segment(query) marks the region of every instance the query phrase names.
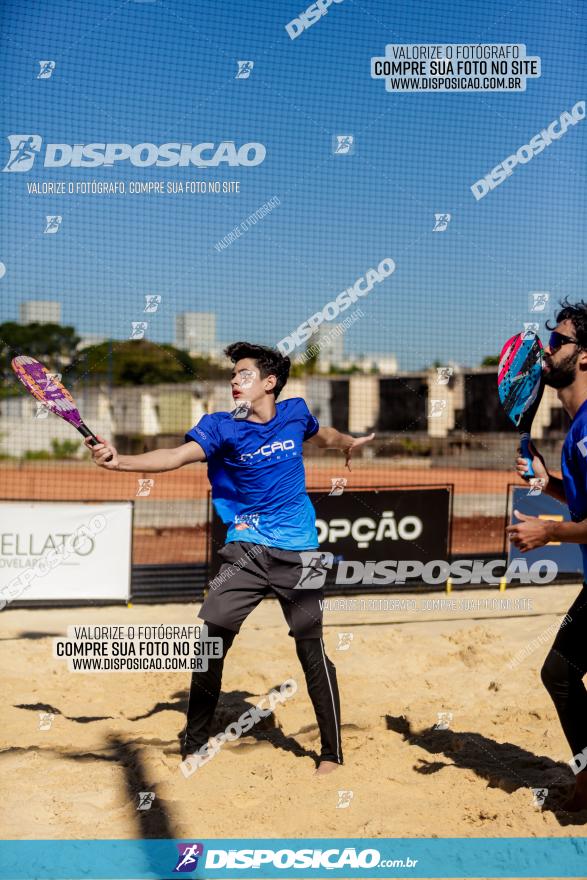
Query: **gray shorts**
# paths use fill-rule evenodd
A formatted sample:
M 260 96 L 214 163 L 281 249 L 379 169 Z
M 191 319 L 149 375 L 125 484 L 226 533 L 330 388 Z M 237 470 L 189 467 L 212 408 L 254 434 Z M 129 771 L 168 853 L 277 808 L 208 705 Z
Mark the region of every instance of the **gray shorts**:
M 323 578 L 315 577 L 312 557 L 319 558 L 322 554 L 311 551 L 292 551 L 242 541 L 228 542 L 219 552 L 223 562 L 219 572 L 209 585 L 209 591 L 202 605 L 199 616 L 205 621 L 238 632 L 243 622 L 265 596 L 274 595 L 279 601 L 289 628 L 289 635 L 297 639 L 322 638 L 322 604 L 324 593 L 321 587 L 314 587 L 312 583 L 323 583 Z

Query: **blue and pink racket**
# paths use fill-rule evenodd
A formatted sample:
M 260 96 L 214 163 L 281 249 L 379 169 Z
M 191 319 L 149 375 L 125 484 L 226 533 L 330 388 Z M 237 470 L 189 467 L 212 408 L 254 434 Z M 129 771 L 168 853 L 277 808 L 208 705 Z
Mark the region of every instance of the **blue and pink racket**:
M 535 477 L 532 462 L 530 429 L 544 390 L 543 363 L 543 346 L 538 336 L 532 331 L 525 331 L 510 338 L 505 344 L 500 355 L 498 374 L 498 391 L 501 403 L 506 413 L 520 433 L 520 455 L 527 460 L 528 467 L 525 479 L 529 480 Z

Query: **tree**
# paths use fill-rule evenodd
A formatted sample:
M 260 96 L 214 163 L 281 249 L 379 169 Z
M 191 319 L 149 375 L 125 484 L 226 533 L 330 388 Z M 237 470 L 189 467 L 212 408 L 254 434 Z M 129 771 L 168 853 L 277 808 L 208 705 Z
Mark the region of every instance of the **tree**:
M 304 370 L 307 374 L 314 375 L 317 371 L 320 356 L 319 337 L 314 333 L 307 342 L 304 357 Z
M 15 322 L 0 323 L 0 386 L 9 391 L 15 390 L 14 381 L 15 377 L 10 364 L 13 357 L 24 354 L 29 355 L 39 360 L 50 370 L 60 372 L 76 357 L 76 351 L 80 341 L 73 327 L 50 323 L 41 323 L 19 324 Z
M 499 355 L 491 355 L 483 358 L 481 365 L 482 367 L 495 366 L 499 365 Z
M 304 354 L 297 359 L 292 361 L 290 372 L 290 378 L 300 378 L 306 375 L 314 375 L 317 371 L 317 367 L 320 351 L 318 344 L 314 340 L 319 338 L 314 333 L 306 342 Z
M 149 385 L 161 383 L 176 383 L 221 378 L 226 378 L 227 370 L 203 358 L 192 358 L 189 353 L 168 344 L 157 344 L 144 340 L 108 341 L 82 349 L 77 356 L 76 372 L 90 382 L 106 382 L 111 376 L 113 385 L 118 386 Z
M 331 365 L 328 372 L 328 375 L 351 375 L 363 372 L 360 366 L 354 363 L 349 366 L 341 367 L 335 365 Z M 372 367 L 370 371 L 373 374 L 379 374 L 377 367 Z

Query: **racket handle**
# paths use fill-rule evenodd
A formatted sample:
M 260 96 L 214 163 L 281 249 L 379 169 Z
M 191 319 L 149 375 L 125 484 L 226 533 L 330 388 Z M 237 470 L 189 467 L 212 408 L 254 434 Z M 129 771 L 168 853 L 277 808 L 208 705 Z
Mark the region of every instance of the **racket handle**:
M 85 437 L 90 438 L 90 446 L 97 446 L 100 442 L 91 430 L 82 422 L 78 427 L 77 425 L 77 430 Z M 113 458 L 111 454 L 105 461 L 109 461 Z
M 520 453 L 522 458 L 526 459 L 527 465 L 527 472 L 523 476 L 523 478 L 528 481 L 536 476 L 532 464 L 532 459 L 533 457 L 530 448 L 531 439 L 529 432 L 521 433 L 520 442 Z
M 91 442 L 90 445 L 93 446 L 97 445 L 100 441 L 98 439 L 88 427 L 82 422 L 77 428 L 77 429 L 84 437 L 91 438 Z

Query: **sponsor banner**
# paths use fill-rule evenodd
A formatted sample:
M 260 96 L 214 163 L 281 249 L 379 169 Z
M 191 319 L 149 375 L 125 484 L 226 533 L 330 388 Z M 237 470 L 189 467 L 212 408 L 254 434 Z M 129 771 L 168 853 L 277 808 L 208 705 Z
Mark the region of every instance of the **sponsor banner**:
M 519 522 L 512 512 L 516 509 L 522 513 L 550 520 L 565 521 L 570 521 L 569 508 L 542 492 L 535 494 L 533 490 L 526 487 L 510 486 L 509 513 L 510 525 Z M 566 543 L 550 543 L 545 546 L 522 554 L 515 546 L 508 544 L 508 565 L 514 560 L 524 560 L 529 566 L 540 560 L 548 560 L 554 562 L 558 568 L 558 573 L 574 574 L 579 573 L 582 577 L 583 569 L 582 557 L 579 545 Z
M 335 561 L 355 560 L 359 562 L 389 560 L 408 560 L 426 562 L 437 559 L 446 559 L 449 551 L 450 488 L 403 488 L 399 489 L 347 491 L 338 497 L 310 491 L 309 495 L 316 511 L 316 524 L 320 549 L 333 553 Z
M 132 526 L 133 505 L 131 501 L 101 503 L 0 501 L 0 595 L 3 599 L 2 608 L 13 601 L 76 600 L 128 600 L 130 589 Z
M 511 838 L 482 838 L 425 839 L 421 838 L 270 839 L 86 840 L 42 840 L 0 841 L 0 880 L 38 880 L 73 880 L 83 876 L 87 880 L 143 880 L 181 876 L 200 878 L 293 878 L 427 878 L 583 877 L 587 850 L 587 837 Z
M 331 495 L 315 491 L 308 493 L 316 512 L 316 526 L 321 554 L 326 557 L 326 580 L 328 584 L 336 583 L 342 586 L 351 582 L 344 574 L 346 563 L 373 563 L 391 560 L 418 563 L 447 559 L 449 548 L 451 489 L 447 487 L 346 491 L 341 495 Z M 214 579 L 218 574 L 222 560 L 218 554 L 225 541 L 226 527 L 213 509 L 211 526 L 210 579 Z M 306 554 L 302 554 L 304 566 L 308 564 Z M 242 540 L 246 541 L 246 529 L 242 530 Z

